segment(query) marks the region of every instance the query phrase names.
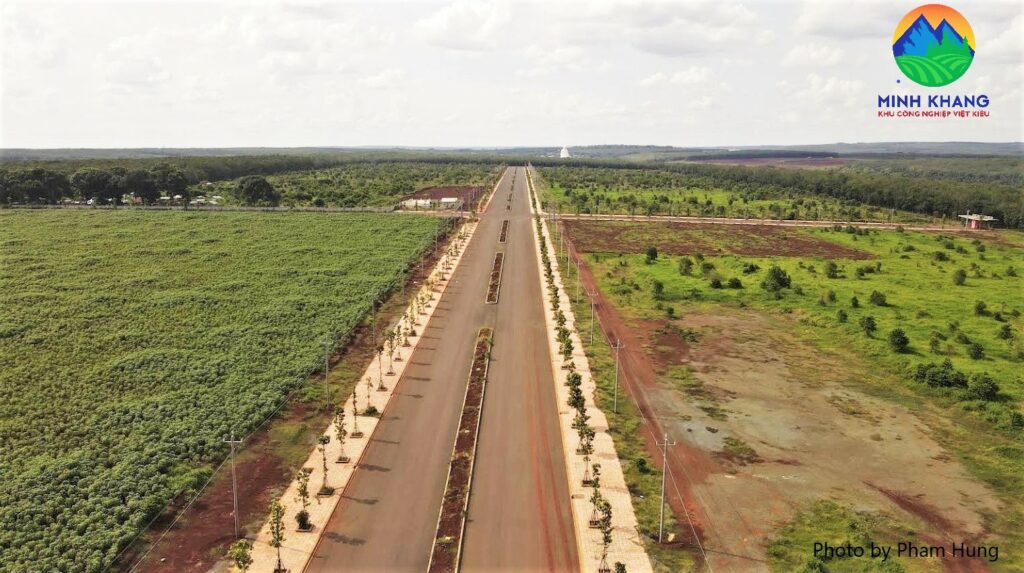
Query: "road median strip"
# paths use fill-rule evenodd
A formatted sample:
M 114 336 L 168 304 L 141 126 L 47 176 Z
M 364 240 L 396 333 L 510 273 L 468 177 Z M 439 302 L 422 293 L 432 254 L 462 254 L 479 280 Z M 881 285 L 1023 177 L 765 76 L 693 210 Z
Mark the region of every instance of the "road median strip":
M 458 571 L 460 565 L 465 525 L 476 455 L 476 451 L 493 336 L 492 328 L 481 328 L 477 336 L 463 407 L 438 518 L 438 523 L 427 573 L 444 573 Z
M 503 268 L 504 252 L 496 253 L 490 276 L 488 290 L 485 302 L 488 304 L 496 304 L 498 300 L 501 278 Z

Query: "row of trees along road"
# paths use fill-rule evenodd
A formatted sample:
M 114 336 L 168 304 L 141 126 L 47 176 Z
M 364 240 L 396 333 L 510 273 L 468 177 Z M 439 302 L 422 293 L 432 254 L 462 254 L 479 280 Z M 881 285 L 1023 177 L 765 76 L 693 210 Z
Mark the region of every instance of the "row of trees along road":
M 125 196 L 135 198 L 147 205 L 156 204 L 161 196 L 174 198 L 179 195 L 184 202 L 189 200 L 189 185 L 193 183 L 181 169 L 168 164 L 161 164 L 149 169 L 115 167 L 105 168 L 87 167 L 79 169 L 69 176 L 59 171 L 41 167 L 9 171 L 0 171 L 0 203 L 58 204 L 65 200 L 94 201 L 100 204 L 121 204 Z M 282 196 L 264 177 L 252 175 L 240 178 L 235 190 L 238 200 L 245 205 L 258 206 L 278 206 Z

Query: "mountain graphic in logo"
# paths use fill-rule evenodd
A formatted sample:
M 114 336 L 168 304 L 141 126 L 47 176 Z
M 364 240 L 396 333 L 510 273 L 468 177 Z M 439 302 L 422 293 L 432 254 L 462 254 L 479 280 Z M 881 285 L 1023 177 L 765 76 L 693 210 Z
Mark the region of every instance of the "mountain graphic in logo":
M 906 77 L 922 86 L 937 87 L 948 85 L 963 76 L 973 61 L 975 41 L 973 30 L 965 18 L 955 10 L 942 4 L 928 4 L 916 8 L 905 15 L 898 25 L 893 37 L 892 49 L 897 65 Z

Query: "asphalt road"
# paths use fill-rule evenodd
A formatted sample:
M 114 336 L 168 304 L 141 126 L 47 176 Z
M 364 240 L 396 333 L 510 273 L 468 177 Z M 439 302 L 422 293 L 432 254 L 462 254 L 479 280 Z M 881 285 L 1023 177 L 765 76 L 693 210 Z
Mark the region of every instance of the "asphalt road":
M 401 380 L 377 430 L 330 521 L 306 571 L 316 572 L 351 571 L 423 572 L 427 567 L 478 328 L 486 325 L 495 328 L 495 345 L 487 388 L 467 523 L 463 569 L 467 571 L 576 571 L 576 549 L 560 443 L 538 281 L 533 252 L 525 169 L 509 169 L 503 178 L 465 254 Z M 483 303 L 495 251 L 507 250 L 499 302 L 495 306 Z M 500 246 L 498 238 L 503 219 L 510 219 L 509 243 Z M 512 210 L 505 209 L 513 172 L 518 171 Z
M 532 235 L 535 231 L 531 217 L 525 168 L 516 173 L 511 210 L 506 209 L 507 193 L 499 193 L 490 205 L 491 215 L 509 219 L 509 226 L 491 363 L 484 405 L 463 550 L 462 572 L 487 571 L 546 572 L 578 571 L 578 558 L 559 428 L 556 397 L 551 370 L 537 260 Z

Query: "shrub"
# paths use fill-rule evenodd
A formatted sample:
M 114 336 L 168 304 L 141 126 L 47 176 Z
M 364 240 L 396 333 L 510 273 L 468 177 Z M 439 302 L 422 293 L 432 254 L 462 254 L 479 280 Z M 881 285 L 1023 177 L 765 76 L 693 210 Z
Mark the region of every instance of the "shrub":
M 713 277 L 710 281 L 710 287 L 715 289 L 719 289 L 723 288 L 723 284 L 721 278 L 717 277 Z
M 1000 329 L 997 335 L 999 339 L 1005 340 L 1009 340 L 1014 338 L 1014 333 L 1012 328 L 1010 324 L 1003 324 Z
M 658 259 L 658 249 L 654 246 L 649 246 L 646 251 L 646 258 L 645 260 L 646 264 L 651 264 Z
M 678 270 L 681 275 L 689 275 L 692 273 L 693 265 L 694 265 L 693 260 L 688 257 L 684 257 L 679 260 Z
M 743 265 L 742 270 L 743 274 L 750 274 L 754 273 L 758 271 L 760 267 L 753 263 L 747 263 Z
M 872 291 L 869 297 L 869 301 L 874 305 L 879 306 L 887 306 L 887 302 L 885 294 L 879 291 Z
M 935 251 L 933 254 L 933 260 L 941 262 L 949 261 L 950 259 L 947 253 L 943 251 Z
M 655 300 L 663 300 L 664 296 L 665 287 L 664 283 L 656 279 L 652 281 L 652 293 Z
M 776 294 L 784 288 L 789 288 L 791 284 L 791 280 L 788 274 L 777 265 L 773 265 L 769 269 L 765 278 L 761 284 L 762 289 Z
M 713 271 L 715 267 L 713 263 L 707 261 L 703 261 L 700 266 L 702 276 L 707 276 Z
M 893 351 L 900 353 L 906 352 L 909 346 L 910 341 L 904 330 L 900 328 L 896 328 L 889 332 L 889 344 Z
M 914 376 L 915 381 L 926 384 L 932 387 L 957 388 L 967 388 L 967 377 L 961 372 L 955 369 L 949 359 L 945 359 L 941 364 L 932 363 L 926 364 L 919 364 L 916 368 Z
M 848 317 L 847 313 L 843 310 L 839 309 L 836 316 L 837 317 L 837 321 L 841 323 L 845 323 L 848 321 Z
M 833 261 L 828 261 L 825 266 L 826 277 L 830 279 L 835 279 L 840 277 L 839 266 Z
M 964 395 L 969 399 L 990 401 L 995 400 L 998 396 L 1000 389 L 997 383 L 986 373 L 977 373 L 971 376 L 971 377 Z
M 854 296 L 851 298 L 850 305 L 851 303 L 851 308 L 859 308 L 860 306 L 859 300 L 858 297 Z
M 984 358 L 984 347 L 980 343 L 974 342 L 968 346 L 968 356 L 973 359 L 978 360 Z
M 958 269 L 953 276 L 953 281 L 954 285 L 960 286 L 965 284 L 966 272 L 962 269 Z
M 872 336 L 877 329 L 877 324 L 874 318 L 870 316 L 866 316 L 861 318 L 857 323 L 867 336 Z
M 728 280 L 727 284 L 728 288 L 733 289 L 742 289 L 743 287 L 742 283 L 740 279 L 736 277 L 733 277 Z
M 974 309 L 974 314 L 980 316 L 984 316 L 988 315 L 987 304 L 983 301 L 979 301 L 981 300 L 975 302 Z

